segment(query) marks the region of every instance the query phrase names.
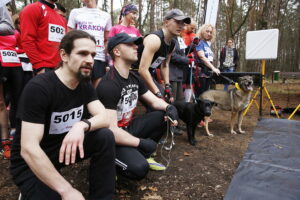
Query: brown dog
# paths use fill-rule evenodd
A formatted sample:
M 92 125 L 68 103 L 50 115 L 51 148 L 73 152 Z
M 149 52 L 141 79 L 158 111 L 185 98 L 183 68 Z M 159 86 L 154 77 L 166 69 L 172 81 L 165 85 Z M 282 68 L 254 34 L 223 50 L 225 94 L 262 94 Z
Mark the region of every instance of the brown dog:
M 236 82 L 236 88 L 232 89 L 228 91 L 213 90 L 209 90 L 200 95 L 200 98 L 204 100 L 208 100 L 215 103 L 219 109 L 227 111 L 231 111 L 231 117 L 230 130 L 231 134 L 236 134 L 235 130 L 234 132 L 234 127 L 235 123 L 234 121 L 237 115 L 238 115 L 238 130 L 241 134 L 246 132 L 241 129 L 241 126 L 243 118 L 243 113 L 245 109 L 246 109 L 250 102 L 251 95 L 253 88 L 253 80 L 251 76 L 242 76 L 244 77 L 239 77 L 238 82 L 237 84 Z M 210 133 L 208 129 L 208 119 L 206 116 L 205 121 L 205 126 L 206 132 L 208 136 L 212 136 L 214 135 Z

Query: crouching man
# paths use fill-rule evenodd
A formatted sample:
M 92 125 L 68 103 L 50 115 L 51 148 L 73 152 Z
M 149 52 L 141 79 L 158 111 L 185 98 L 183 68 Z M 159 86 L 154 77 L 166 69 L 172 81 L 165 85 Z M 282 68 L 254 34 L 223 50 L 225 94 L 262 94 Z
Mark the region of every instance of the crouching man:
M 22 199 L 39 200 L 84 200 L 83 194 L 76 189 L 57 171 L 61 168 L 91 156 L 89 175 L 89 198 L 94 200 L 113 199 L 115 184 L 115 143 L 113 133 L 107 128 L 109 124 L 104 106 L 99 101 L 95 91 L 90 83 L 90 77 L 94 60 L 96 45 L 95 39 L 87 33 L 80 31 L 71 31 L 62 38 L 59 51 L 62 62 L 61 66 L 55 71 L 37 76 L 26 85 L 20 100 L 20 108 L 18 114 L 20 122 L 17 128 L 17 134 L 13 143 L 11 162 L 11 171 L 14 181 L 21 191 Z
M 141 179 L 145 177 L 149 169 L 158 170 L 165 170 L 165 166 L 154 161 L 150 156 L 156 149 L 156 144 L 162 136 L 166 127 L 165 116 L 169 116 L 174 123 L 172 125 L 176 126 L 178 117 L 176 108 L 168 104 L 163 100 L 157 97 L 151 92 L 147 88 L 142 80 L 135 73 L 130 72 L 131 64 L 137 61 L 137 52 L 138 44 L 142 43 L 142 38 L 131 37 L 125 33 L 120 33 L 109 39 L 108 46 L 108 51 L 114 61 L 114 66 L 103 78 L 96 89 L 99 99 L 108 110 L 108 116 L 110 123 L 109 128 L 114 132 L 116 143 L 116 159 L 117 171 L 121 174 L 132 179 Z M 155 111 L 148 113 L 136 118 L 132 118 L 139 99 L 140 98 L 154 109 Z

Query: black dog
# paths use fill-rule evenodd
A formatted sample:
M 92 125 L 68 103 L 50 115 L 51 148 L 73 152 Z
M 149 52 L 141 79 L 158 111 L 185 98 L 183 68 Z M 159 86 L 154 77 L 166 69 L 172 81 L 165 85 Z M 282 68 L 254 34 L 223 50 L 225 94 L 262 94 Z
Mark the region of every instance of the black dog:
M 173 104 L 176 108 L 178 112 L 179 118 L 186 123 L 188 138 L 188 140 L 191 145 L 195 145 L 197 141 L 195 139 L 195 129 L 198 123 L 202 120 L 204 120 L 204 117 L 212 115 L 211 114 L 211 110 L 214 104 L 214 103 L 208 100 L 204 100 L 196 99 L 196 103 L 179 102 L 174 102 Z

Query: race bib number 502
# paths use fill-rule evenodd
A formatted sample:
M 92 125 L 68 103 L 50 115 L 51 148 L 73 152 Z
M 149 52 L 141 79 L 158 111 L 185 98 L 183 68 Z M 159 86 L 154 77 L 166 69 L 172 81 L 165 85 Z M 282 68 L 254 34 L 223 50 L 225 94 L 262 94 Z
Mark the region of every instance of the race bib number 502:
M 49 134 L 62 134 L 69 131 L 75 123 L 80 121 L 82 117 L 83 113 L 83 104 L 82 106 L 68 110 L 69 111 L 59 112 L 53 112 L 51 116 Z
M 2 50 L 0 51 L 1 53 L 1 57 L 3 62 L 6 63 L 20 63 L 20 61 L 18 57 L 16 52 L 12 50 Z
M 48 36 L 48 40 L 54 42 L 60 42 L 61 40 L 65 34 L 65 28 L 59 25 L 51 24 L 49 24 Z

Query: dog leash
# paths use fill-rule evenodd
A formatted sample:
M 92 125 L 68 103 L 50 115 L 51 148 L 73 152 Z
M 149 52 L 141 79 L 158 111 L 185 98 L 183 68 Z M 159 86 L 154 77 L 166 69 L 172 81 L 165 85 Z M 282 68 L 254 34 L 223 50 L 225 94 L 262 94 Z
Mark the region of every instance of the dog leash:
M 236 82 L 229 78 L 221 74 L 219 76 L 228 81 L 230 83 L 228 84 L 234 85 L 236 89 L 241 90 L 240 86 L 239 86 L 238 82 Z
M 174 130 L 173 132 L 174 127 L 170 127 L 170 120 L 173 124 L 173 120 L 169 117 L 168 116 L 167 125 L 167 134 L 164 140 L 166 141 L 162 144 L 161 149 L 161 156 L 163 160 L 167 163 L 166 167 L 167 169 L 171 161 L 171 151 L 174 145 L 175 145 L 174 138 Z M 171 134 L 171 142 L 169 146 L 166 146 L 167 141 L 168 143 L 169 131 Z M 164 157 L 163 149 L 168 151 L 167 158 L 165 155 Z
M 219 76 L 228 81 L 230 83 L 228 84 L 233 84 L 233 86 L 236 82 L 229 78 L 221 74 Z

